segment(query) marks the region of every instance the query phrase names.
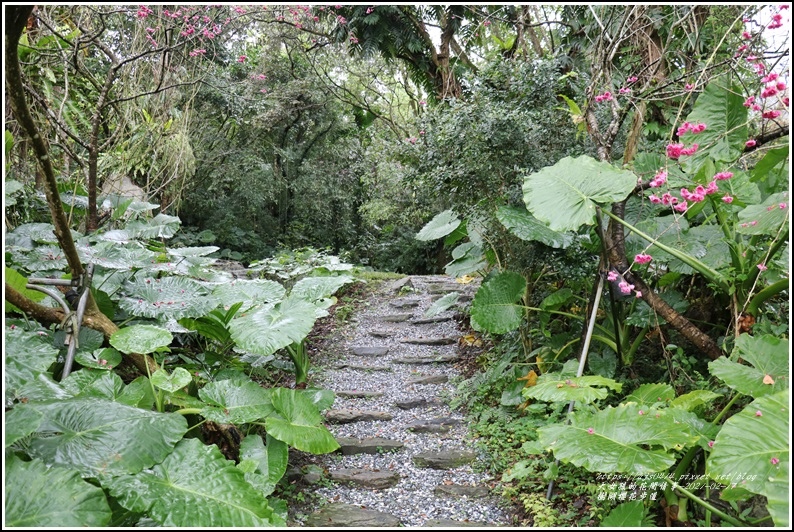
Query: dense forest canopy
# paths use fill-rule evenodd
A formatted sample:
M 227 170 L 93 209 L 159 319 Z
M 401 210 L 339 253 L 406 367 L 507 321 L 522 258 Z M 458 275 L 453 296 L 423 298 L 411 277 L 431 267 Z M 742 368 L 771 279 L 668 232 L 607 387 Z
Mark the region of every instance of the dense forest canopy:
M 311 453 L 331 452 L 336 444 L 319 422 L 329 396 L 304 392 L 308 379 L 307 335 L 360 271 L 482 277 L 482 287 L 469 307 L 453 299 L 491 349 L 479 358 L 479 374 L 463 386 L 461 398 L 485 432 L 498 424 L 526 427 L 530 445 L 510 448 L 502 465 L 513 496 L 530 516 L 540 503 L 528 494 L 565 466 L 568 475 L 669 473 L 706 475 L 717 481 L 740 470 L 759 475 L 760 481 L 715 495 L 664 487 L 665 510 L 601 501 L 599 515 L 616 510 L 611 522 L 721 523 L 787 525 L 788 506 L 789 166 L 790 4 L 696 5 L 366 5 L 17 5 L 4 6 L 5 379 L 7 494 L 52 474 L 85 499 L 87 520 L 71 514 L 59 525 L 103 526 L 149 519 L 161 525 L 190 526 L 284 524 L 282 507 L 269 498 L 282 476 L 257 469 L 243 475 L 218 454 L 204 466 L 229 472 L 251 505 L 238 513 L 225 506 L 178 522 L 152 498 L 134 500 L 132 487 L 155 463 L 165 471 L 199 456 L 195 424 L 245 427 L 247 451 L 265 446 L 281 458 L 290 446 Z M 65 413 L 91 410 L 135 424 L 135 437 L 152 449 L 147 458 L 120 444 L 118 469 L 58 449 L 70 444 L 52 436 Z M 635 460 L 625 463 L 605 441 L 586 438 L 601 427 L 628 449 Z M 634 431 L 636 417 L 654 410 L 659 421 L 646 440 Z M 295 387 L 268 386 L 268 372 L 291 371 Z M 220 264 L 248 271 L 245 288 L 235 288 Z M 686 441 L 665 439 L 667 424 L 685 425 Z M 26 527 L 26 508 L 13 507 L 13 523 Z M 27 283 L 47 277 L 50 298 Z M 574 400 L 582 405 L 569 418 L 563 408 Z

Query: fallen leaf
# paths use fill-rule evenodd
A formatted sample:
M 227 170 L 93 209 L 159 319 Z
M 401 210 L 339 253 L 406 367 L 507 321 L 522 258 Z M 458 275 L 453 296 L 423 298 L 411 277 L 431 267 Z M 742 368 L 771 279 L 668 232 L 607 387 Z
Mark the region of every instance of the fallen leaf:
M 763 380 L 763 384 L 772 385 L 776 384 L 775 383 L 774 379 L 769 375 L 768 374 L 764 376 Z

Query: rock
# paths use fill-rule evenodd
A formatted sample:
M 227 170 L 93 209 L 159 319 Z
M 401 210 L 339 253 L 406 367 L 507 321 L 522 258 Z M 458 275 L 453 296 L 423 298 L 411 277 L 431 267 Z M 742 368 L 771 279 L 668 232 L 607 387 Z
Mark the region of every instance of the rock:
M 445 375 L 434 375 L 432 376 L 422 376 L 411 378 L 406 381 L 406 384 L 410 385 L 415 384 L 440 384 L 448 382 L 448 377 Z
M 393 417 L 390 413 L 370 410 L 342 409 L 333 409 L 326 412 L 325 417 L 328 422 L 342 424 L 363 421 L 390 421 Z
M 347 369 L 367 371 L 392 371 L 392 368 L 387 366 L 374 366 L 364 365 L 350 364 L 344 363 L 334 367 L 339 370 L 343 369 Z
M 404 447 L 404 443 L 399 441 L 383 438 L 363 438 L 365 439 L 340 437 L 336 439 L 340 446 L 339 452 L 344 455 L 367 454 L 378 454 L 382 452 L 399 450 Z
M 300 468 L 295 466 L 289 468 L 286 473 L 286 477 L 289 482 L 301 481 L 310 484 L 316 484 L 326 476 L 325 470 L 321 467 L 313 464 L 309 464 Z
M 385 315 L 381 316 L 381 320 L 387 322 L 402 322 L 406 321 L 414 315 L 410 313 L 401 313 L 399 314 L 395 314 Z
M 334 392 L 338 397 L 357 398 L 371 398 L 383 396 L 385 392 L 377 391 L 370 391 L 348 390 L 342 390 Z
M 436 317 L 425 318 L 421 318 L 413 320 L 409 323 L 416 325 L 428 324 L 435 323 L 439 323 L 449 321 L 452 319 L 452 316 L 434 316 Z
M 444 418 L 436 418 L 428 420 L 419 420 L 408 424 L 405 429 L 417 433 L 447 433 L 453 425 L 460 424 L 460 420 L 446 417 Z
M 468 451 L 456 451 L 431 452 L 419 453 L 413 457 L 414 464 L 418 467 L 436 469 L 453 469 L 473 462 L 476 458 L 476 454 Z
M 330 479 L 339 482 L 353 484 L 363 487 L 375 489 L 386 489 L 394 486 L 400 481 L 400 476 L 397 472 L 381 471 L 374 471 L 363 469 L 340 469 L 329 473 Z
M 327 527 L 331 528 L 342 527 L 357 527 L 361 528 L 380 527 L 397 527 L 401 524 L 398 518 L 390 514 L 373 510 L 368 510 L 359 506 L 355 505 L 340 503 L 331 503 L 308 517 L 306 521 L 306 526 L 315 527 Z
M 432 519 L 425 522 L 424 527 L 444 527 L 453 529 L 459 527 L 477 527 L 486 528 L 490 526 L 488 523 L 476 521 L 458 521 L 450 519 Z
M 411 308 L 419 306 L 420 300 L 413 298 L 407 298 L 403 299 L 392 300 L 388 303 L 395 308 Z
M 393 363 L 408 364 L 422 364 L 443 363 L 447 363 L 457 361 L 458 357 L 455 355 L 435 355 L 437 356 L 423 357 L 411 357 L 397 358 L 392 360 Z
M 437 284 L 436 285 L 428 287 L 428 293 L 433 294 L 437 294 L 455 292 L 462 290 L 459 284 Z
M 457 344 L 457 338 L 445 337 L 438 337 L 430 338 L 415 338 L 405 339 L 401 340 L 401 343 L 405 343 L 417 345 L 426 345 L 435 346 Z
M 468 497 L 469 498 L 482 498 L 488 496 L 490 492 L 489 488 L 482 486 L 468 486 L 456 484 L 445 485 L 441 484 L 434 489 L 434 494 L 440 496 Z
M 443 405 L 443 402 L 437 399 L 430 400 L 423 398 L 416 399 L 400 401 L 395 402 L 395 406 L 403 410 L 407 410 L 421 407 L 430 406 L 436 406 Z
M 394 334 L 392 331 L 378 330 L 373 330 L 369 332 L 370 336 L 372 336 L 378 338 L 386 338 L 390 337 Z
M 371 346 L 359 346 L 357 347 L 351 347 L 350 349 L 352 354 L 356 356 L 371 357 L 376 357 L 385 356 L 389 351 L 389 347 Z
M 395 281 L 390 284 L 388 288 L 391 291 L 395 292 L 399 292 L 403 287 L 414 288 L 413 282 L 411 281 L 410 277 L 405 277 Z

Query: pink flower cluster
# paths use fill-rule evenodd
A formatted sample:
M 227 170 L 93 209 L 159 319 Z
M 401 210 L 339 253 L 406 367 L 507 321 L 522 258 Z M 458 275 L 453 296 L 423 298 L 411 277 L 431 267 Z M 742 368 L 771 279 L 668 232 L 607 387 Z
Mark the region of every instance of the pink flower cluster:
M 681 137 L 691 131 L 694 134 L 698 134 L 706 130 L 707 126 L 705 123 L 700 123 L 695 125 L 688 122 L 684 122 L 677 130 L 677 136 Z
M 611 101 L 613 98 L 611 92 L 607 91 L 602 94 L 598 95 L 595 96 L 595 101 L 598 103 L 606 101 Z
M 650 182 L 649 181 L 649 186 L 653 188 L 657 188 L 663 186 L 667 181 L 667 177 L 668 175 L 666 171 L 660 170 Z
M 669 144 L 666 148 L 667 156 L 672 159 L 677 160 L 682 156 L 689 156 L 694 154 L 697 150 L 699 146 L 696 142 L 691 147 L 687 148 L 684 147 L 684 144 L 679 143 L 677 144 Z
M 653 257 L 649 255 L 644 253 L 641 253 L 636 255 L 634 261 L 638 264 L 646 264 L 651 262 Z
M 622 279 L 618 284 L 621 293 L 628 295 L 634 290 L 635 286 L 629 283 Z M 618 281 L 619 275 L 615 270 L 610 270 L 607 275 L 607 280 L 611 282 Z M 638 298 L 642 297 L 642 291 L 636 291 L 634 295 Z M 647 262 L 651 260 L 650 255 L 649 258 Z

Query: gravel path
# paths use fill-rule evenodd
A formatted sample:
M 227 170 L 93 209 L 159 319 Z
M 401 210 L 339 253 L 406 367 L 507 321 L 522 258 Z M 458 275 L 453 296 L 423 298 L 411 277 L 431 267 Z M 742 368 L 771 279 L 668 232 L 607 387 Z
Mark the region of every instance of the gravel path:
M 459 290 L 464 297 L 473 295 L 474 286 L 455 284 L 453 279 L 445 276 L 412 276 L 401 281 L 384 283 L 344 329 L 337 331 L 338 337 L 332 349 L 317 360 L 311 378 L 312 385 L 337 391 L 376 392 L 380 396 L 360 398 L 337 395 L 332 411 L 326 413 L 328 427 L 336 438 L 386 438 L 402 442 L 404 446 L 395 451 L 345 455 L 335 453 L 311 458 L 328 475 L 340 470 L 359 469 L 378 474 L 396 473 L 396 486 L 381 489 L 331 482 L 319 482 L 304 488 L 314 492 L 314 507 L 291 516 L 291 526 L 475 526 L 492 527 L 509 525 L 509 515 L 499 504 L 500 498 L 489 491 L 495 480 L 473 470 L 471 463 L 443 469 L 416 466 L 413 459 L 422 453 L 467 452 L 476 463 L 475 449 L 462 415 L 449 409 L 444 400 L 452 394 L 454 387 L 449 382 L 433 384 L 411 383 L 419 377 L 455 378 L 458 374 L 452 362 L 427 363 L 420 359 L 455 357 L 459 333 L 454 320 L 417 324 L 433 301 L 448 291 Z M 371 421 L 333 422 L 333 411 L 355 415 L 358 410 L 392 419 Z M 444 417 L 442 426 L 431 426 L 443 432 L 420 433 L 406 429 L 408 425 Z M 344 524 L 334 511 L 338 509 L 370 512 L 365 515 L 356 515 L 351 524 Z M 385 354 L 354 355 L 362 347 L 388 348 Z M 397 403 L 425 398 L 429 404 L 414 408 L 398 407 Z M 439 494 L 439 485 L 451 489 L 469 490 L 466 496 Z M 416 343 L 425 341 L 450 342 L 446 345 L 424 345 Z M 365 521 L 370 517 L 376 518 L 379 511 L 387 521 Z M 451 318 L 454 308 L 437 316 Z M 407 321 L 389 321 L 401 316 Z M 358 369 L 362 365 L 373 369 Z

